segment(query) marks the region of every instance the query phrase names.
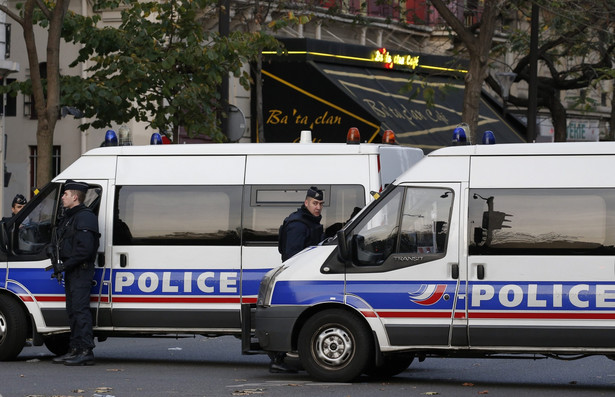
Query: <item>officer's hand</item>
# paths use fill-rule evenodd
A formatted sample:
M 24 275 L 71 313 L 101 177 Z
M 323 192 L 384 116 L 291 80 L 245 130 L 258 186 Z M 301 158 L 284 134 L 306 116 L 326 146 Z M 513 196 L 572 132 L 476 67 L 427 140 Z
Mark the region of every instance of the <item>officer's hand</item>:
M 59 272 L 54 272 L 51 276 L 51 278 L 53 278 L 57 279 L 58 283 L 61 283 L 63 278 L 63 273 Z
M 65 268 L 63 263 L 58 262 L 53 264 L 54 274 L 58 273 L 60 274 L 65 271 Z

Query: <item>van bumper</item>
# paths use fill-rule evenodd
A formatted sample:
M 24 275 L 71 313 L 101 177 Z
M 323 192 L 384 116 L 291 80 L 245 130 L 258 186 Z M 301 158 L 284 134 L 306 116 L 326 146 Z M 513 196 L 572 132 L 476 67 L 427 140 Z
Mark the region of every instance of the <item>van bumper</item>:
M 275 306 L 271 307 L 257 307 L 255 313 L 255 334 L 262 349 L 268 351 L 274 351 L 287 352 L 295 350 L 292 345 L 292 331 L 298 318 L 305 308 L 300 306 Z

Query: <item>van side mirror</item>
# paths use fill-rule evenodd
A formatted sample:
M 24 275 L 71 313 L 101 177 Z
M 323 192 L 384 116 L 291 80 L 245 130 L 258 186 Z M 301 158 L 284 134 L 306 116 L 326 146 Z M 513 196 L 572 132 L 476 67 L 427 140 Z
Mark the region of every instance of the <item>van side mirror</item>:
M 337 254 L 340 261 L 345 264 L 349 261 L 349 254 L 347 240 L 345 231 L 342 229 L 337 232 L 336 234 L 338 246 L 338 250 Z

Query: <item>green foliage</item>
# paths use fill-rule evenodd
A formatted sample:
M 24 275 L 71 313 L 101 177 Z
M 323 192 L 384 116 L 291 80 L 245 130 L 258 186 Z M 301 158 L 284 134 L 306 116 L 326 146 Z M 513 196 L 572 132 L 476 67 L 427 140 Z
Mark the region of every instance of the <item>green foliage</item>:
M 134 119 L 145 122 L 154 130 L 169 131 L 178 126 L 183 126 L 189 135 L 205 134 L 216 140 L 223 140 L 218 123 L 217 114 L 221 109 L 219 85 L 228 74 L 235 76 L 245 88 L 249 89 L 250 77 L 241 67 L 258 57 L 263 49 L 277 49 L 279 43 L 272 37 L 261 32 L 247 33 L 234 31 L 225 37 L 204 27 L 203 20 L 217 15 L 216 0 L 174 0 L 162 2 L 139 2 L 135 0 L 98 3 L 99 7 L 115 7 L 123 4 L 120 27 L 97 28 L 98 17 L 85 18 L 74 14 L 67 15 L 63 33 L 66 40 L 84 45 L 72 65 L 89 61 L 88 78 L 64 76 L 62 82 L 63 90 L 62 103 L 77 108 L 94 121 L 80 126 L 84 129 L 91 127 L 100 128 Z

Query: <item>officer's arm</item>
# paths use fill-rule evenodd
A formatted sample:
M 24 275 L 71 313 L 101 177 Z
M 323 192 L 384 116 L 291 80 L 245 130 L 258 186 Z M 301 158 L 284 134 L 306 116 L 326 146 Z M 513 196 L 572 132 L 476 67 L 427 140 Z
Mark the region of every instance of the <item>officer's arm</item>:
M 308 228 L 302 222 L 297 221 L 289 223 L 287 227 L 286 250 L 286 256 L 290 258 L 301 251 L 305 248 L 305 241 L 308 236 L 309 232 Z

